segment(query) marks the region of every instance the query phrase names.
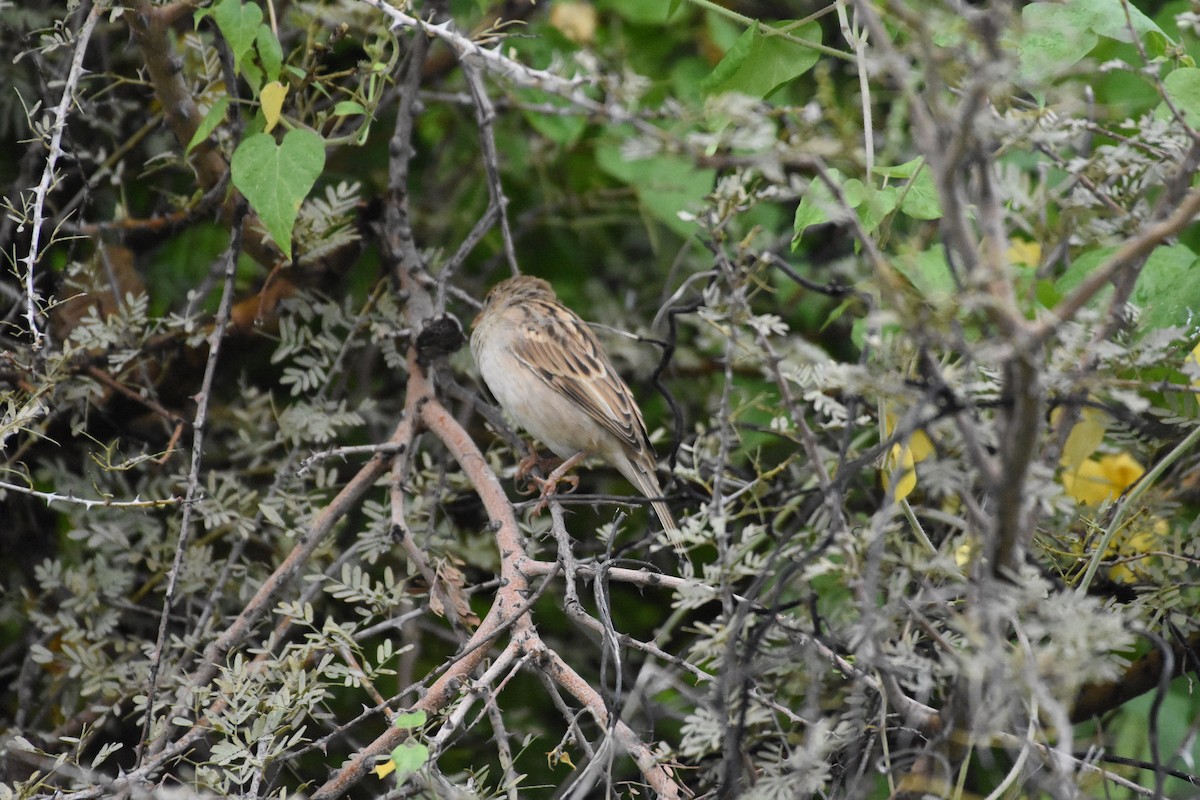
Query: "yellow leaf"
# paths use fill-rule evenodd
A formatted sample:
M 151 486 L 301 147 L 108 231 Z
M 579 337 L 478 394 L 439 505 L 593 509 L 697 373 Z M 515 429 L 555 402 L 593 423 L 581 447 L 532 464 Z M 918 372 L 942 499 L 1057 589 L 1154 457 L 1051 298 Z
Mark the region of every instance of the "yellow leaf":
M 1196 370 L 1200 370 L 1200 341 L 1190 353 L 1186 360 L 1189 367 Z M 1200 377 L 1195 377 L 1192 382 L 1193 387 L 1200 387 Z M 1200 375 L 1200 371 L 1196 374 Z
M 264 132 L 269 133 L 278 123 L 283 103 L 287 93 L 287 87 L 276 80 L 263 86 L 259 97 L 265 120 Z
M 1059 463 L 1074 472 L 1082 462 L 1093 454 L 1102 442 L 1106 432 L 1108 415 L 1102 410 L 1087 406 L 1081 409 L 1079 420 L 1072 429 L 1065 444 Z M 1052 415 L 1052 422 L 1056 422 L 1063 411 L 1060 407 Z
M 577 769 L 573 763 L 568 752 L 560 747 L 546 753 L 548 766 L 552 769 L 555 768 L 558 764 L 563 763 L 567 764 L 572 770 Z
M 385 778 L 395 770 L 395 763 L 390 758 L 387 761 L 379 763 L 372 771 L 379 779 Z

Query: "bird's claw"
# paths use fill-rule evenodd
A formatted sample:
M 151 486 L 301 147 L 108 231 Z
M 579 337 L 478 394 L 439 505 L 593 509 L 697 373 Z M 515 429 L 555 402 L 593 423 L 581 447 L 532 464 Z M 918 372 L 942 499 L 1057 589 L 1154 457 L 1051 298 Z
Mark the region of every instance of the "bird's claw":
M 559 491 L 559 483 L 565 483 L 569 487 L 563 493 L 572 493 L 578 488 L 579 482 L 578 476 L 572 475 L 557 475 L 553 471 L 548 478 L 544 479 L 529 476 L 530 492 L 535 485 L 540 491 L 540 498 L 532 510 L 535 515 L 540 514 L 547 506 L 549 502 Z
M 558 493 L 558 483 L 566 483 L 569 487 L 564 493 L 574 492 L 578 488 L 579 482 L 578 476 L 566 474 L 587 455 L 586 451 L 581 451 L 560 463 L 544 478 L 530 473 L 534 466 L 544 467 L 547 461 L 532 453 L 518 465 L 517 478 L 525 482 L 525 489 L 520 491 L 525 494 L 531 494 L 536 489 L 539 493 L 539 499 L 533 510 L 535 516 L 545 509 L 552 497 Z
M 527 495 L 537 491 L 545 492 L 544 479 L 532 474 L 535 469 L 553 474 L 553 469 L 562 463 L 560 459 L 540 456 L 536 451 L 532 451 L 518 463 L 514 477 L 518 493 Z

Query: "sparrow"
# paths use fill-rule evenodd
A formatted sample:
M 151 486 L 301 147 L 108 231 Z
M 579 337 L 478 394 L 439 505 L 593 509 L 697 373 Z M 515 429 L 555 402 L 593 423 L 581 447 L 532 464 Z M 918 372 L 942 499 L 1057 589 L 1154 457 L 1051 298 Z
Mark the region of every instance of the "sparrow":
M 678 528 L 665 502 L 656 473 L 656 459 L 642 415 L 627 384 L 616 371 L 596 336 L 577 314 L 560 302 L 550 284 L 536 277 L 521 275 L 507 279 L 492 288 L 472 326 L 471 350 L 485 383 L 500 405 L 519 426 L 566 462 L 551 475 L 552 481 L 583 459 L 592 455 L 615 467 L 650 503 L 668 535 Z M 543 497 L 555 490 L 543 484 Z M 682 552 L 682 545 L 672 537 L 676 550 Z

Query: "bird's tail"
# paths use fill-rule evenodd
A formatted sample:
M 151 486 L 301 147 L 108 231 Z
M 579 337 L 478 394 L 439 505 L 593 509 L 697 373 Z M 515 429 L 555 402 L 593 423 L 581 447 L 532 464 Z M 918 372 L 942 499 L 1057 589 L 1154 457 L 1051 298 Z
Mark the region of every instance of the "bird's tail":
M 651 505 L 659 520 L 672 546 L 681 559 L 687 559 L 687 550 L 677 525 L 667 504 L 661 500 L 652 500 Z M 652 498 L 658 498 L 662 496 L 662 490 L 652 465 L 640 469 L 631 463 L 628 472 L 622 470 L 626 476 L 645 497 Z
M 687 550 L 679 529 L 675 522 L 668 506 L 662 501 L 652 501 L 651 505 L 656 513 L 671 544 L 681 559 L 687 559 Z

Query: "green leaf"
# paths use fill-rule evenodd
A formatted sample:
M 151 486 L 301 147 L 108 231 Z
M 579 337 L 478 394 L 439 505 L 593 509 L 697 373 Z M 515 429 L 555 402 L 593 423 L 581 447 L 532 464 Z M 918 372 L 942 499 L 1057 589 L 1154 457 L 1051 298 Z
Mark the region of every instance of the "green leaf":
M 241 63 L 241 73 L 250 87 L 254 95 L 258 95 L 264 83 L 264 73 L 252 59 L 248 59 Z
M 270 524 L 283 529 L 287 528 L 286 520 L 282 516 L 277 508 L 267 503 L 259 503 L 259 510 L 265 520 Z
M 918 172 L 924 166 L 924 157 L 918 157 L 898 165 L 890 166 L 878 166 L 874 167 L 873 172 L 878 175 L 893 178 L 910 178 Z
M 1036 281 L 1034 288 L 1035 290 L 1035 298 L 1041 306 L 1048 309 L 1052 308 L 1060 302 L 1062 298 L 1055 285 L 1052 281 L 1044 279 Z
M 258 27 L 255 44 L 267 82 L 277 81 L 282 67 L 282 50 L 277 38 L 269 26 L 263 24 Z
M 688 159 L 667 155 L 627 161 L 618 143 L 609 143 L 596 148 L 596 161 L 604 172 L 631 186 L 636 191 L 641 208 L 682 236 L 690 236 L 695 230 L 694 223 L 679 216 L 681 212 L 695 212 L 699 210 L 705 197 L 712 189 L 716 173 L 711 169 L 697 169 Z
M 202 284 L 213 263 L 228 247 L 230 236 L 228 226 L 207 222 L 185 227 L 177 236 L 169 238 L 157 251 L 158 257 L 148 260 L 145 269 L 145 281 L 151 300 L 150 308 L 153 315 L 166 314 L 179 299 L 186 296 L 188 291 Z M 216 291 L 199 300 L 201 308 L 215 313 L 221 288 L 216 286 Z
M 926 167 L 923 156 L 902 164 L 889 167 L 875 167 L 873 171 L 880 176 L 908 179 L 907 184 L 899 187 L 900 203 L 900 210 L 907 215 L 916 219 L 930 220 L 940 218 L 942 214 L 940 202 L 933 179 L 932 171 Z
M 842 196 L 849 208 L 854 209 L 868 231 L 873 230 L 900 205 L 912 209 L 911 216 L 922 219 L 936 219 L 940 213 L 931 179 L 921 179 L 929 170 L 917 172 L 917 180 L 901 202 L 902 189 L 892 186 L 877 188 L 856 178 L 845 179 L 835 170 L 830 170 L 830 179 L 840 182 Z M 797 208 L 793 225 L 793 250 L 798 246 L 804 232 L 808 227 L 842 217 L 842 211 L 823 180 L 816 178 L 810 182 L 807 190 Z M 876 169 L 884 174 L 903 176 L 914 172 L 917 166 L 901 165 Z
M 826 222 L 841 216 L 841 209 L 825 182 L 819 177 L 811 180 L 796 210 L 793 226 L 794 233 L 792 243 L 793 250 L 797 248 L 806 229 L 812 226 Z M 842 182 L 842 175 L 835 169 L 831 169 L 828 176 L 835 182 Z
M 548 113 L 522 108 L 521 113 L 534 129 L 560 146 L 566 148 L 574 144 L 584 132 L 587 122 L 584 116 L 574 112 L 572 105 L 564 99 L 533 89 L 518 90 L 518 96 L 530 106 L 543 104 L 563 109 L 565 114 Z
M 602 0 L 597 5 L 603 10 L 609 10 L 631 23 L 642 25 L 660 25 L 664 23 L 669 15 L 673 10 L 673 4 L 667 0 Z
M 426 712 L 422 710 L 417 711 L 398 713 L 392 722 L 394 726 L 401 729 L 414 729 L 422 727 L 425 723 L 427 718 Z
M 1152 252 L 1143 268 L 1130 298 L 1132 303 L 1142 309 L 1141 324 L 1144 329 L 1156 329 L 1191 324 L 1200 313 L 1200 282 L 1195 279 L 1200 259 L 1192 249 L 1182 244 L 1160 246 Z M 1053 295 L 1063 298 L 1076 288 L 1117 250 L 1113 246 L 1089 251 L 1078 256 L 1064 274 L 1055 282 Z M 1089 308 L 1109 302 L 1112 291 L 1112 285 L 1106 285 L 1088 303 Z
M 339 102 L 334 106 L 333 113 L 336 116 L 347 116 L 364 115 L 368 112 L 362 104 L 355 101 L 345 100 Z
M 1084 252 L 1077 256 L 1065 272 L 1055 282 L 1054 287 L 1059 297 L 1064 297 L 1084 281 L 1091 271 L 1115 252 L 1116 247 L 1106 247 Z
M 794 233 L 792 245 L 794 249 L 799 243 L 805 230 L 810 227 L 829 221 L 831 218 L 828 212 L 830 206 L 814 200 L 811 195 L 806 195 L 801 201 L 797 208 L 794 219 Z M 831 204 L 832 200 L 826 189 L 826 195 Z
M 1072 25 L 1074 14 L 1069 7 L 1045 3 L 1027 5 L 1022 12 L 1024 31 L 1019 40 L 1020 57 L 1018 75 L 1018 81 L 1026 85 L 1043 83 L 1052 79 L 1086 56 L 1097 45 L 1098 37 L 1088 27 Z
M 756 24 L 743 33 L 702 84 L 702 88 L 708 93 L 737 92 L 759 98 L 764 98 L 783 85 L 812 68 L 820 56 L 815 49 L 798 44 L 783 37 L 762 31 Z M 817 43 L 821 42 L 821 28 L 814 21 L 788 33 L 794 37 Z M 774 28 L 783 27 L 791 23 L 773 23 Z
M 419 770 L 428 761 L 429 751 L 426 745 L 410 740 L 394 748 L 391 754 L 391 758 L 396 768 L 396 777 L 398 782 L 403 782 L 406 778 Z
M 213 16 L 222 35 L 226 40 L 233 54 L 235 68 L 239 69 L 246 55 L 254 44 L 263 16 L 261 8 L 253 4 L 242 4 L 240 0 L 223 0 L 214 9 Z
M 735 46 L 738 39 L 744 32 L 743 28 L 725 16 L 712 11 L 705 11 L 705 29 L 708 38 L 722 53 L 726 53 Z
M 217 100 L 205 115 L 187 146 L 185 153 L 189 153 L 209 136 L 224 120 L 230 101 L 228 97 L 223 97 Z
M 947 261 L 944 246 L 939 244 L 921 252 L 901 254 L 892 261 L 896 269 L 903 274 L 925 300 L 934 303 L 942 303 L 957 291 L 957 286 Z
M 1021 54 L 1018 82 L 1026 86 L 1051 81 L 1089 54 L 1095 47 L 1100 36 L 1123 42 L 1132 42 L 1125 8 L 1120 0 L 1070 0 L 1065 3 L 1038 2 L 1027 5 L 1022 9 L 1022 33 L 1017 43 Z M 1127 8 L 1134 33 L 1143 40 L 1149 33 L 1156 48 L 1165 48 L 1161 40 L 1171 41 L 1154 22 L 1130 3 Z
M 1098 34 L 1121 42 L 1132 43 L 1135 37 L 1130 34 L 1131 26 L 1136 37 L 1143 38 L 1155 33 L 1170 42 L 1170 39 L 1154 21 L 1137 8 L 1135 2 L 1126 4 L 1119 0 L 1073 0 L 1069 5 L 1078 10 L 1078 19 L 1081 24 L 1087 24 Z
M 857 178 L 846 180 L 842 187 L 843 193 L 850 206 L 855 208 L 867 231 L 873 231 L 885 217 L 896 208 L 898 197 L 897 190 L 893 187 L 878 189 L 871 185 L 865 184 Z
M 1130 299 L 1143 310 L 1140 322 L 1144 328 L 1155 329 L 1192 324 L 1200 317 L 1200 280 L 1196 279 L 1200 266 L 1197 254 L 1183 244 L 1159 246 L 1152 252 L 1143 268 Z
M 273 137 L 266 133 L 250 136 L 239 145 L 232 158 L 231 172 L 233 184 L 247 199 L 287 258 L 291 259 L 291 232 L 301 204 L 322 172 L 325 160 L 324 140 L 312 131 L 297 129 L 287 133 L 278 146 Z
M 1165 77 L 1163 85 L 1169 98 L 1179 111 L 1182 112 L 1188 124 L 1194 128 L 1200 125 L 1200 68 L 1182 68 L 1174 70 Z M 1157 118 L 1164 119 L 1169 117 L 1171 110 L 1164 105 L 1156 113 Z
M 942 211 L 940 201 L 934 182 L 932 171 L 928 168 L 920 170 L 907 186 L 900 188 L 900 210 L 905 214 L 915 219 L 930 220 L 942 218 Z

